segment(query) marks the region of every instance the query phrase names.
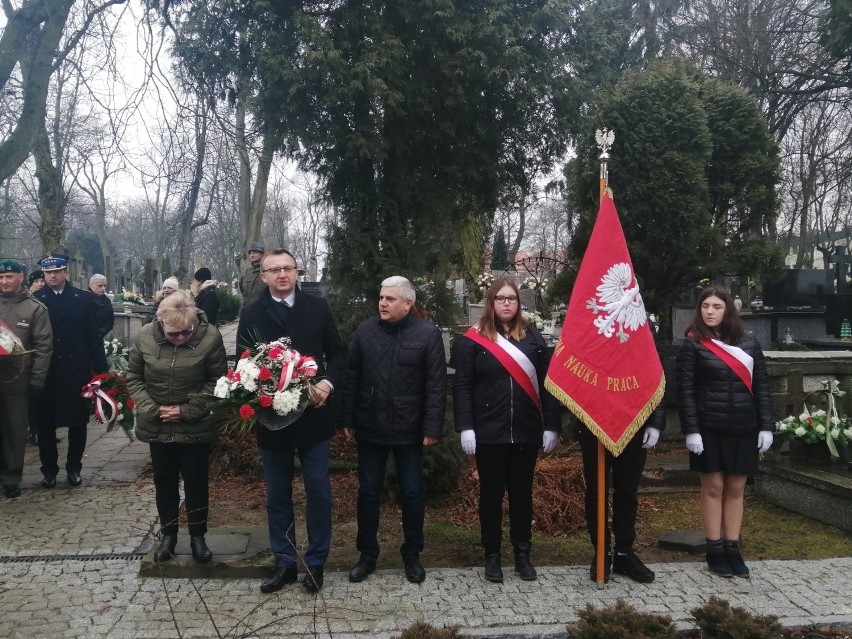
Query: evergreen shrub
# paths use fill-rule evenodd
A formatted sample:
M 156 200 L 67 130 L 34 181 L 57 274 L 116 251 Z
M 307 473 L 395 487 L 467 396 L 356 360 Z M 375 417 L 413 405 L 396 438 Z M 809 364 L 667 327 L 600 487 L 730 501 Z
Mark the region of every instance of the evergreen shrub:
M 460 639 L 465 636 L 460 634 L 458 626 L 450 626 L 437 628 L 425 622 L 418 621 L 408 628 L 404 629 L 401 634 L 393 639 Z
M 676 636 L 676 629 L 670 616 L 639 612 L 624 600 L 618 599 L 615 606 L 596 608 L 590 603 L 578 612 L 579 622 L 568 627 L 572 639 L 670 639 Z
M 216 293 L 219 303 L 219 307 L 218 320 L 219 324 L 227 323 L 238 318 L 241 305 L 241 299 L 231 291 L 229 286 L 216 287 Z
M 702 606 L 695 608 L 691 612 L 705 639 L 782 639 L 782 628 L 776 617 L 771 615 L 757 615 L 743 608 L 733 606 L 727 601 L 712 595 L 709 600 Z

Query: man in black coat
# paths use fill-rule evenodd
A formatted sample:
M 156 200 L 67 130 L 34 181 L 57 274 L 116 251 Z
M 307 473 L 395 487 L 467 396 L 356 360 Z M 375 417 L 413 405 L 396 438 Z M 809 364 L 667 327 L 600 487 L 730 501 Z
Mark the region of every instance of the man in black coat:
M 332 522 L 329 471 L 329 441 L 335 432 L 334 411 L 325 404 L 332 393 L 341 389 L 346 361 L 346 351 L 327 302 L 322 298 L 304 293 L 297 287 L 298 270 L 292 254 L 281 248 L 269 250 L 262 259 L 260 275 L 267 287 L 257 300 L 242 309 L 237 332 L 237 353 L 261 341 L 265 343 L 283 337 L 290 338 L 292 348 L 301 354 L 314 357 L 319 367 L 318 377 L 323 378 L 313 388 L 311 403 L 300 418 L 282 430 L 272 431 L 261 425 L 255 426 L 267 489 L 267 507 L 270 544 L 276 558 L 276 569 L 272 577 L 261 584 L 261 592 L 274 592 L 297 579 L 297 550 L 295 534 L 292 493 L 295 453 L 299 455 L 306 496 L 306 517 L 308 546 L 303 558 L 308 570 L 301 583 L 310 592 L 317 592 L 323 584 L 323 569 L 330 547 Z
M 425 504 L 423 478 L 423 447 L 436 444 L 442 435 L 446 396 L 446 364 L 442 335 L 438 326 L 418 316 L 414 308 L 416 291 L 407 278 L 396 276 L 383 280 L 379 298 L 379 316 L 364 321 L 358 326 L 350 346 L 347 366 L 345 403 L 346 435 L 357 437 L 359 484 L 357 511 L 358 529 L 356 543 L 361 558 L 349 573 L 350 581 L 361 582 L 375 570 L 379 551 L 378 535 L 380 504 L 388 456 L 393 452 L 399 485 L 404 539 L 401 550 L 407 580 L 416 584 L 425 580 L 425 571 L 418 559 L 424 547 Z
M 82 388 L 94 374 L 108 371 L 103 342 L 96 321 L 97 308 L 91 293 L 77 288 L 67 281 L 67 260 L 49 255 L 38 263 L 45 274 L 46 285 L 33 295 L 47 307 L 53 332 L 53 354 L 44 389 L 43 401 L 38 404 L 39 450 L 44 489 L 56 487 L 56 477 L 59 471 L 56 438 L 57 426 L 68 426 L 68 448 L 66 464 L 67 480 L 72 487 L 81 485 L 82 459 L 86 444 L 89 409 L 87 402 L 81 396 Z
M 114 327 L 114 311 L 111 300 L 107 296 L 107 278 L 102 274 L 95 274 L 91 276 L 89 283 L 89 289 L 92 294 L 97 307 L 97 322 L 99 333 L 103 339 Z

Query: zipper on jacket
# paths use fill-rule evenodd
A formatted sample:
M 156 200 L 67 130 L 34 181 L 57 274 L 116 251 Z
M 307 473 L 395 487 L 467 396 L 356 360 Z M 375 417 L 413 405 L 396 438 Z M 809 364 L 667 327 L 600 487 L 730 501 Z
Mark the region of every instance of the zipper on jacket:
M 173 351 L 172 358 L 170 366 L 169 385 L 169 396 L 171 405 L 174 405 L 173 392 L 173 382 L 174 368 L 176 359 L 177 347 L 173 345 Z M 174 422 L 171 422 L 171 437 L 170 442 L 174 442 L 175 440 L 176 427 Z
M 514 443 L 513 433 L 514 411 L 514 389 L 513 378 L 509 375 L 510 387 L 510 394 L 509 392 L 510 400 L 510 443 Z

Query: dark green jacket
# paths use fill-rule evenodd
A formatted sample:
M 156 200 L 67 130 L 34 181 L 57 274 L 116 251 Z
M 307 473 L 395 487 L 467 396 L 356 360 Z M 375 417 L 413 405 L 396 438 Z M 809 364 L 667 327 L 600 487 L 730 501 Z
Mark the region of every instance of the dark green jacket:
M 24 290 L 11 294 L 0 294 L 0 318 L 20 339 L 25 349 L 35 351 L 27 356 L 16 356 L 0 358 L 0 392 L 24 393 L 29 385 L 44 387 L 53 350 L 53 333 L 47 309 Z
M 177 347 L 167 340 L 158 322 L 153 322 L 142 327 L 130 352 L 127 382 L 137 410 L 135 432 L 139 441 L 166 443 L 209 443 L 217 438 L 217 428 L 208 418 L 209 412 L 200 398 L 190 396 L 199 393 L 213 393 L 217 379 L 227 372 L 226 355 L 221 335 L 217 329 L 206 321 L 203 313 L 199 312 L 196 323 L 197 331 L 190 340 Z M 158 416 L 159 407 L 169 405 L 180 405 L 182 419 L 178 422 L 162 422 Z

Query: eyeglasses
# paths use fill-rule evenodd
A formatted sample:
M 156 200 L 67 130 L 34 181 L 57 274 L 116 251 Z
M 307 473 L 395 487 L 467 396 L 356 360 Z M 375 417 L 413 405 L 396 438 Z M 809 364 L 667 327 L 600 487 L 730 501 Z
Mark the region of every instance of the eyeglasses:
M 501 295 L 496 295 L 494 299 L 496 303 L 503 304 L 507 303 L 514 304 L 518 302 L 518 295 L 511 295 L 507 296 Z
M 283 271 L 287 275 L 291 274 L 298 269 L 292 266 L 286 266 L 282 267 L 273 267 L 266 269 L 262 270 L 261 273 L 271 273 L 277 275 Z
M 168 338 L 175 339 L 182 337 L 187 337 L 191 336 L 194 332 L 194 324 L 191 328 L 184 330 L 180 331 L 170 332 L 164 331 L 164 333 Z

